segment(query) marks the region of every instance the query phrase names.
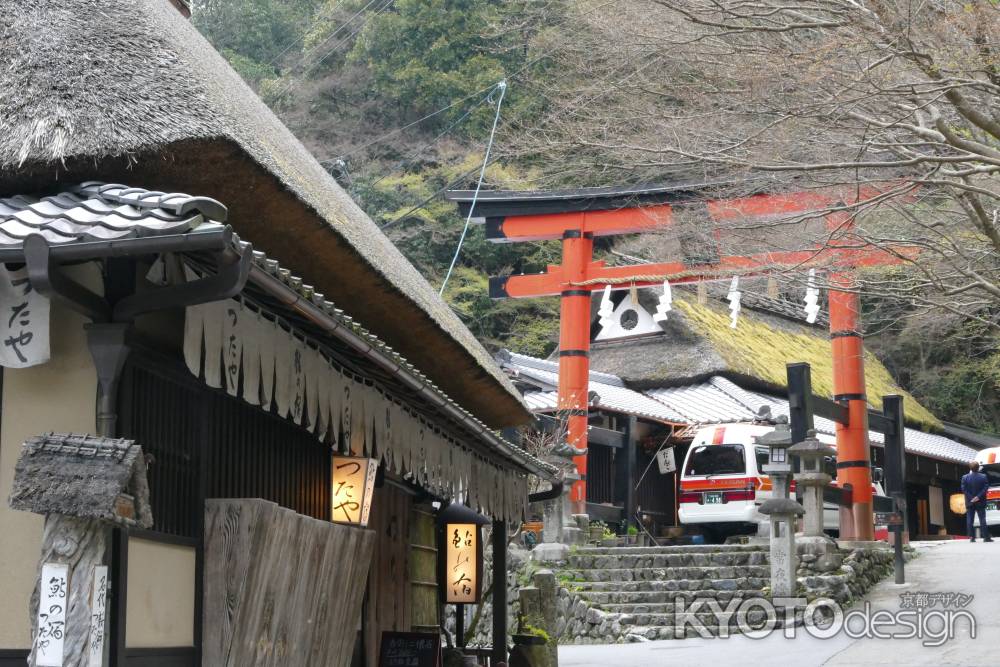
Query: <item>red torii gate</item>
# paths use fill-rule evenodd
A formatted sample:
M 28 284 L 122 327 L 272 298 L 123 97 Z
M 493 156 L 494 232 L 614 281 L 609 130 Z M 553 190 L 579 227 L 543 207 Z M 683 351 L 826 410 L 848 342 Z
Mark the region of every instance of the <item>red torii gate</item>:
M 862 335 L 859 324 L 859 298 L 853 287 L 852 268 L 900 263 L 908 252 L 888 251 L 853 241 L 837 241 L 811 249 L 737 256 L 721 256 L 709 265 L 677 262 L 612 267 L 593 259 L 594 237 L 655 231 L 673 224 L 675 204 L 699 202 L 695 187 L 595 188 L 575 190 L 523 192 L 491 192 L 449 191 L 447 198 L 457 203 L 462 215 L 468 215 L 475 196 L 474 221 L 485 222 L 487 239 L 499 243 L 562 239 L 562 265 L 550 265 L 543 274 L 509 276 L 489 279 L 492 298 L 523 298 L 560 295 L 561 299 L 558 405 L 568 416 L 568 441 L 576 447 L 587 448 L 591 295 L 594 290 L 654 286 L 668 279 L 673 285 L 764 274 L 782 268 L 819 268 L 830 271 L 829 315 L 834 377 L 834 400 L 847 404 L 850 425 L 837 425 L 838 482 L 853 486 L 852 516 L 842 516 L 841 535 L 844 539 L 872 540 L 874 536 Z M 837 204 L 856 204 L 880 196 L 882 190 L 869 188 L 847 192 L 818 191 L 755 195 L 743 198 L 703 201 L 711 220 L 717 223 L 826 211 Z M 582 479 L 574 483 L 569 496 L 577 512 L 585 512 L 587 456 L 573 457 Z M 842 239 L 853 223 L 850 215 L 842 211 L 825 214 L 828 229 Z

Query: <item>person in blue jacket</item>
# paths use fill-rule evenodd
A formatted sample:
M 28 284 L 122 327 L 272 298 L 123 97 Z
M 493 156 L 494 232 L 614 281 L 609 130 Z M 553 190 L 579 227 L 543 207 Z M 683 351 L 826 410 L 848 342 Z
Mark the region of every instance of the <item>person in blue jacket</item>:
M 967 518 L 967 531 L 971 542 L 976 542 L 974 523 L 975 517 L 979 517 L 980 532 L 984 542 L 993 542 L 986 524 L 985 514 L 989 481 L 986 475 L 979 471 L 979 463 L 974 461 L 970 465 L 970 472 L 962 477 L 961 486 L 965 499 Z

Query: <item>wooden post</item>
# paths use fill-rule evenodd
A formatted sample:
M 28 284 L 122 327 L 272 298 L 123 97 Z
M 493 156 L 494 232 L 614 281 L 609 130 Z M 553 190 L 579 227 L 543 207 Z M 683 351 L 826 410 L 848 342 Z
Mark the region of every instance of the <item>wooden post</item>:
M 814 429 L 813 395 L 811 385 L 811 370 L 808 363 L 791 363 L 786 365 L 786 370 L 789 398 L 789 423 L 792 443 L 798 443 L 805 440 L 809 431 Z
M 893 425 L 893 433 L 884 434 L 886 494 L 894 499 L 896 511 L 902 516 L 902 523 L 889 527 L 893 534 L 895 584 L 905 584 L 903 545 L 907 538 L 905 475 L 905 433 L 902 396 L 896 395 L 883 396 L 883 413 Z
M 91 620 L 91 596 L 94 567 L 103 565 L 109 528 L 100 520 L 50 514 L 45 517 L 41 554 L 38 567 L 38 582 L 31 598 L 32 635 L 38 637 L 39 604 L 41 599 L 41 588 L 49 583 L 40 581 L 43 565 L 52 563 L 66 565 L 68 570 L 63 648 L 63 667 L 88 667 Z M 39 646 L 36 640 L 27 663 L 32 667 L 39 663 Z
M 493 571 L 492 575 L 493 587 L 492 601 L 493 605 L 493 648 L 491 659 L 493 664 L 507 661 L 507 635 L 508 615 L 507 592 L 507 525 L 505 520 L 494 520 L 492 537 L 493 549 Z
M 456 644 L 457 648 L 462 649 L 466 647 L 465 634 L 465 620 L 464 616 L 465 612 L 464 605 L 460 603 L 455 605 L 456 623 Z
M 626 431 L 625 443 L 626 477 L 627 481 L 624 506 L 624 528 L 627 532 L 627 527 L 637 523 L 635 517 L 637 509 L 636 451 L 637 445 L 637 418 L 629 415 Z

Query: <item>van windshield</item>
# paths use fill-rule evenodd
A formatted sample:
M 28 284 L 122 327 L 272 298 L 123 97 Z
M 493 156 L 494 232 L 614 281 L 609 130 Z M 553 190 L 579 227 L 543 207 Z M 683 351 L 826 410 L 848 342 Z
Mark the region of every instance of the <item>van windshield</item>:
M 684 475 L 695 476 L 701 476 L 735 474 L 746 474 L 745 449 L 743 445 L 735 444 L 704 445 L 697 447 L 690 453 Z

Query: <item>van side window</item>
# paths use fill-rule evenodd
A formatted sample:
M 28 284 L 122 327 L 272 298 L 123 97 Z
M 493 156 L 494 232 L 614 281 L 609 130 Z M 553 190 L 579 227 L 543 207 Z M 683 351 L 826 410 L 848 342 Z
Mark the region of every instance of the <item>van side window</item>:
M 755 449 L 755 455 L 757 466 L 757 472 L 761 475 L 763 472 L 764 466 L 768 464 L 769 458 L 769 452 L 767 447 L 757 446 Z

